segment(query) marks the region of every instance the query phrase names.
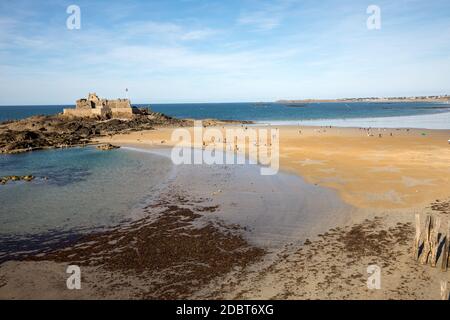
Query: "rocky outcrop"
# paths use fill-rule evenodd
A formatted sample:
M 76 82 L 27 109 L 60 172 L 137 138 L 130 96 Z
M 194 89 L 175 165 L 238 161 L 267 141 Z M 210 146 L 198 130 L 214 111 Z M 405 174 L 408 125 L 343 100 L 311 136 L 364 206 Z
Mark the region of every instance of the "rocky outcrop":
M 134 131 L 147 130 L 153 130 L 155 126 L 185 126 L 193 123 L 189 121 L 175 119 L 159 113 L 148 112 L 145 114 L 134 115 L 131 119 L 108 119 L 100 117 L 92 118 L 69 118 L 60 115 L 52 116 L 36 116 L 21 120 L 5 122 L 0 124 L 0 153 L 16 153 L 49 148 L 60 148 L 84 145 L 89 144 L 93 138 Z
M 121 147 L 113 145 L 108 143 L 109 144 L 98 145 L 96 148 L 103 151 L 111 150 L 115 149 L 119 149 Z
M 76 146 L 83 146 L 89 144 L 94 138 L 135 131 L 152 130 L 156 127 L 172 127 L 193 126 L 193 120 L 184 120 L 173 118 L 161 113 L 153 112 L 148 108 L 141 108 L 128 119 L 111 119 L 107 117 L 98 116 L 94 117 L 68 117 L 61 114 L 50 116 L 35 116 L 21 120 L 0 123 L 0 153 L 16 153 L 49 148 L 62 148 Z M 249 121 L 220 120 L 208 119 L 203 121 L 203 126 L 213 126 L 235 124 L 249 124 L 253 122 Z

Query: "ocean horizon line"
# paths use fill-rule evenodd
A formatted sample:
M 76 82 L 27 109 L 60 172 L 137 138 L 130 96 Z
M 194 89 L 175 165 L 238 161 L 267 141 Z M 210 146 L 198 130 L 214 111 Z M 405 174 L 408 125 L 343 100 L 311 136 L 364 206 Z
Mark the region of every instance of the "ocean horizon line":
M 264 100 L 252 100 L 230 101 L 218 101 L 208 102 L 200 101 L 166 102 L 140 102 L 132 103 L 130 104 L 139 106 L 146 105 L 173 105 L 212 104 L 240 104 L 244 103 L 265 104 L 274 104 L 287 105 L 299 103 L 310 104 L 319 104 L 366 103 L 372 103 L 376 104 L 381 103 L 414 103 L 437 104 L 447 104 L 449 103 L 439 100 L 419 100 L 421 99 L 413 100 L 407 100 L 415 97 L 413 96 L 409 97 L 405 97 L 405 101 L 397 101 L 395 97 L 385 97 L 363 98 L 346 98 L 324 99 L 319 98 L 311 99 L 300 99 L 296 100 L 288 99 Z M 52 107 L 63 106 L 75 106 L 75 103 L 39 103 L 37 104 L 0 104 L 0 107 L 41 107 L 48 106 Z
M 161 102 L 131 103 L 133 106 L 138 105 L 136 106 L 149 105 L 182 105 L 203 104 L 233 104 L 250 103 L 254 103 L 279 104 L 275 101 L 233 101 L 231 102 Z M 71 106 L 75 106 L 75 103 L 69 103 L 65 104 L 0 104 L 0 108 L 3 107 L 41 107 L 39 106 L 46 107 Z

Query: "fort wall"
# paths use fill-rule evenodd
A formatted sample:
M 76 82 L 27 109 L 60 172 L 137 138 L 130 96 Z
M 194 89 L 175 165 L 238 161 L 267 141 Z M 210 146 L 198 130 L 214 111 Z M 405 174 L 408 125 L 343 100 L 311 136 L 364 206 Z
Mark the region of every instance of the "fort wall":
M 126 99 L 109 100 L 105 99 L 101 99 L 94 93 L 89 93 L 87 99 L 80 99 L 76 101 L 76 107 L 73 109 L 64 109 L 63 113 L 65 116 L 76 117 L 93 117 L 97 116 L 117 118 L 130 118 L 134 113 L 139 113 L 136 109 L 131 106 L 130 100 Z

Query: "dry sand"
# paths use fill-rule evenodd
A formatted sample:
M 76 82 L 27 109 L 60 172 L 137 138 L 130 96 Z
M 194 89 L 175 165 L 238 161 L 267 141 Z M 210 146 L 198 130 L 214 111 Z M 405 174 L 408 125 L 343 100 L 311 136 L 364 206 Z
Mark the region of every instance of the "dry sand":
M 450 131 L 427 130 L 336 128 L 285 126 L 279 127 L 281 169 L 301 176 L 310 183 L 336 190 L 344 201 L 355 208 L 350 220 L 331 229 L 326 233 L 313 237 L 302 246 L 295 245 L 267 253 L 262 259 L 217 276 L 213 280 L 184 296 L 189 298 L 236 298 L 257 299 L 264 298 L 287 299 L 440 299 L 440 280 L 450 280 L 450 272 L 445 273 L 427 266 L 417 265 L 410 256 L 413 235 L 414 212 L 431 212 L 444 218 L 443 226 L 450 217 L 448 200 L 450 196 L 450 146 L 447 141 L 450 137 Z M 45 262 L 9 262 L 0 267 L 0 298 L 40 298 L 36 295 L 23 294 L 30 285 L 18 280 L 23 270 L 42 269 Z M 170 146 L 172 128 L 161 128 L 156 130 L 117 135 L 101 140 L 107 143 L 148 147 Z M 368 275 L 366 269 L 371 263 L 382 267 L 382 290 L 368 290 L 366 284 Z M 80 296 L 85 298 L 112 297 L 93 289 Z M 81 298 L 76 296 L 61 293 L 62 298 Z M 62 267 L 55 263 L 50 269 L 55 271 Z M 130 292 L 125 290 L 119 296 L 128 297 Z M 57 291 L 53 296 L 58 297 Z

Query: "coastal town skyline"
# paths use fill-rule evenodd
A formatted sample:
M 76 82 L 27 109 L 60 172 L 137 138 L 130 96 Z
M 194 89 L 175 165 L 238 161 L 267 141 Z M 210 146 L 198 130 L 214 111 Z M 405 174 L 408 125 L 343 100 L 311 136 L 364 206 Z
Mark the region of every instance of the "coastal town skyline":
M 33 2 L 23 0 L 12 6 L 0 3 L 0 74 L 0 105 L 67 104 L 90 91 L 100 92 L 103 96 L 124 97 L 126 87 L 133 103 L 150 103 L 275 101 L 281 99 L 337 99 L 351 97 L 435 96 L 450 93 L 450 20 L 447 15 L 450 5 L 447 1 L 434 0 L 429 2 L 409 1 L 325 1 L 321 3 L 294 0 L 226 2 L 216 1 L 134 1 L 125 5 L 118 2 L 94 3 L 83 1 L 56 3 L 52 1 Z M 371 29 L 366 25 L 375 12 L 369 10 L 374 4 L 379 10 L 379 28 Z

